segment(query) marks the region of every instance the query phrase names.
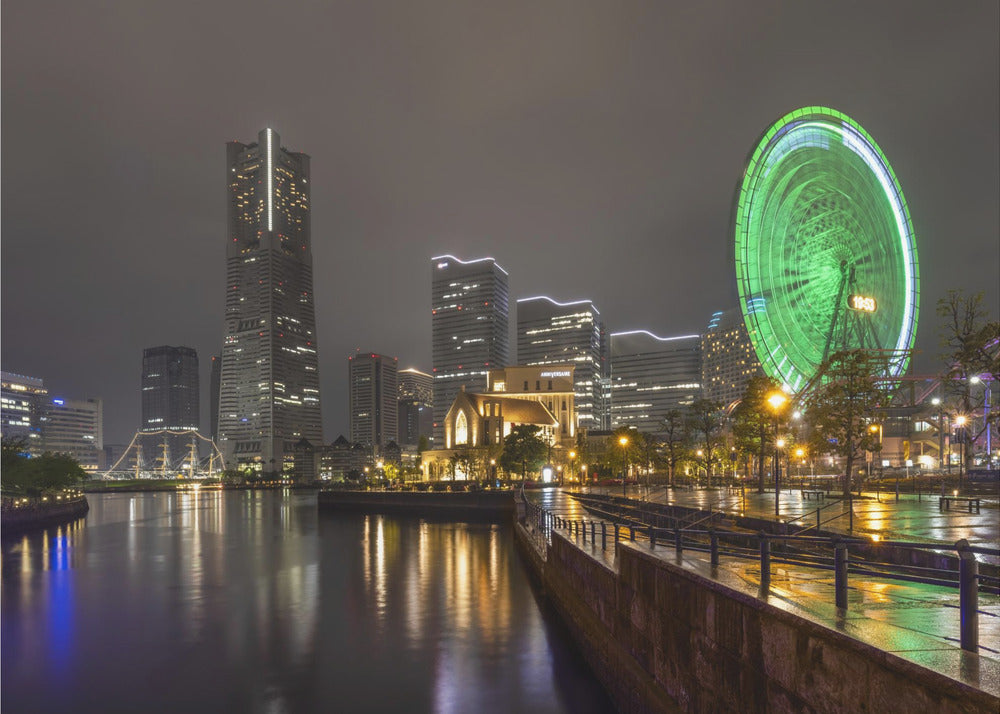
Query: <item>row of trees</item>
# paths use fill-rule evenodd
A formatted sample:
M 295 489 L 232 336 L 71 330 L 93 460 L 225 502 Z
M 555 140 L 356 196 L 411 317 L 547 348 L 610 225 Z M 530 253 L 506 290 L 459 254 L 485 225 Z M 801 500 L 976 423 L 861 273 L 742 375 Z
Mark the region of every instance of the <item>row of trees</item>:
M 67 454 L 45 452 L 41 455 L 29 458 L 27 443 L 22 439 L 3 439 L 0 443 L 0 470 L 2 470 L 2 486 L 4 495 L 19 495 L 37 497 L 47 492 L 60 490 L 72 487 L 82 482 L 87 475 L 74 458 Z

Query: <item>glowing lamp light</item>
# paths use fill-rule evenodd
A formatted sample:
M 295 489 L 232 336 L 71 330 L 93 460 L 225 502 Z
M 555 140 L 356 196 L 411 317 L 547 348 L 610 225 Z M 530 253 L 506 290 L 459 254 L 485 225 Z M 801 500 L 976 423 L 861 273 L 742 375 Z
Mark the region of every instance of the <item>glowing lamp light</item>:
M 776 442 L 776 446 L 780 449 L 784 448 L 786 444 L 785 439 L 781 438 L 779 438 Z
M 777 391 L 772 393 L 767 397 L 767 401 L 773 410 L 777 411 L 783 407 L 787 403 L 788 399 L 786 395 L 783 392 Z
M 964 427 L 967 422 L 967 417 L 963 415 L 958 415 L 955 420 L 956 425 L 960 427 Z

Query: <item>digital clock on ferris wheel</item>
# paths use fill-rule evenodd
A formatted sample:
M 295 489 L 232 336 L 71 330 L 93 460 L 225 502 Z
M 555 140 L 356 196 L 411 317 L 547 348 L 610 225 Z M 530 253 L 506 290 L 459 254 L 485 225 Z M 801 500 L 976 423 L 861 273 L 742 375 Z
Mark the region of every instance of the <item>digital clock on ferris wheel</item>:
M 869 313 L 874 313 L 877 309 L 877 302 L 874 297 L 857 294 L 853 294 L 849 296 L 848 305 L 851 309 Z

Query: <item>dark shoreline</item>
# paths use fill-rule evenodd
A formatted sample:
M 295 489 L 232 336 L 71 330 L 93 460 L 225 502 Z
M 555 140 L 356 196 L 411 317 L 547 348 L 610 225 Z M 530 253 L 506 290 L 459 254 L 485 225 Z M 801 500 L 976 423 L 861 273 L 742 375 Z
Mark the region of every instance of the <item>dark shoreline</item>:
M 372 513 L 386 513 L 422 516 L 444 516 L 487 517 L 510 519 L 514 512 L 514 490 L 495 490 L 447 492 L 403 491 L 360 491 L 330 490 L 320 492 L 317 499 L 319 509 Z
M 0 535 L 4 537 L 19 535 L 24 533 L 70 522 L 85 516 L 90 509 L 85 495 L 73 498 L 44 502 L 37 502 L 28 507 L 5 507 L 0 514 Z

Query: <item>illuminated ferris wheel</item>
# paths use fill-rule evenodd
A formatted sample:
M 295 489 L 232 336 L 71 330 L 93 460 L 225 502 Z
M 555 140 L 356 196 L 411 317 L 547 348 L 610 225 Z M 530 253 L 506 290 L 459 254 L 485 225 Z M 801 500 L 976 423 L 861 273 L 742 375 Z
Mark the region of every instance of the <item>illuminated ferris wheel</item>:
M 919 299 L 918 263 L 912 224 L 900 185 L 879 146 L 858 123 L 838 111 L 821 107 L 806 107 L 783 116 L 766 131 L 750 156 L 743 176 L 735 216 L 736 272 L 743 316 L 757 355 L 766 373 L 796 392 L 809 382 L 823 361 L 838 350 L 864 348 L 886 353 L 891 377 L 905 372 L 915 337 Z

